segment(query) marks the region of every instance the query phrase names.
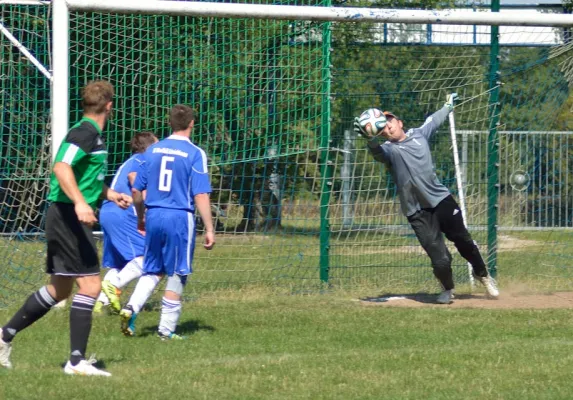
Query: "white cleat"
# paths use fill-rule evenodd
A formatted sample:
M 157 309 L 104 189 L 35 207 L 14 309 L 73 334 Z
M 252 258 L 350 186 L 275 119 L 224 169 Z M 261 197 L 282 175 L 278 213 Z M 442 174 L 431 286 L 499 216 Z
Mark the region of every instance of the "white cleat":
M 482 277 L 476 276 L 476 279 L 484 285 L 486 289 L 487 293 L 490 297 L 497 298 L 499 297 L 499 290 L 498 290 L 496 281 L 490 276 L 489 275 L 485 277 Z
M 10 360 L 11 347 L 11 343 L 4 342 L 2 339 L 2 329 L 0 329 L 0 366 L 10 369 L 12 368 L 12 364 Z
M 110 377 L 111 373 L 101 370 L 97 368 L 93 365 L 96 361 L 95 359 L 85 360 L 85 359 L 80 361 L 77 365 L 73 366 L 69 360 L 64 367 L 64 373 L 70 375 L 93 376 L 101 376 Z
M 454 290 L 452 289 L 450 290 L 445 290 L 437 297 L 436 302 L 440 304 L 451 304 L 454 297 Z

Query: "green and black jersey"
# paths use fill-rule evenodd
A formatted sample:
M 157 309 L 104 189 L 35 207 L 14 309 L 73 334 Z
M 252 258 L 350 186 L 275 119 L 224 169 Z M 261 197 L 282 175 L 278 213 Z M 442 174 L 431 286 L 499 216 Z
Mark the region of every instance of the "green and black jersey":
M 63 162 L 71 166 L 74 173 L 77 184 L 85 200 L 91 207 L 95 209 L 102 192 L 107 163 L 107 150 L 99 127 L 96 122 L 89 118 L 84 117 L 76 124 L 71 128 L 61 145 L 56 157 L 55 162 Z M 55 202 L 73 203 L 63 191 L 54 173 L 52 171 L 50 182 L 50 193 L 47 200 Z

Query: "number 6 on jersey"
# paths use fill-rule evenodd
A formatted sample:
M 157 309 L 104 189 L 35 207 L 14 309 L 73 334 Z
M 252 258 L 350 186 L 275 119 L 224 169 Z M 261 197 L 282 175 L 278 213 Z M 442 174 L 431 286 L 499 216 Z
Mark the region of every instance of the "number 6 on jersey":
M 161 160 L 158 189 L 165 192 L 169 192 L 171 189 L 172 175 L 173 171 L 167 167 L 167 163 L 173 162 L 176 159 L 172 156 L 163 156 Z

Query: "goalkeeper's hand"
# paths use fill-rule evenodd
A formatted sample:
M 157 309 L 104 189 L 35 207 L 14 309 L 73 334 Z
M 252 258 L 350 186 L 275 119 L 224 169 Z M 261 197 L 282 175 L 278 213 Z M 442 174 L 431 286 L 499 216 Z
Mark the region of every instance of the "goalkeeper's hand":
M 450 111 L 453 111 L 455 104 L 456 99 L 457 101 L 458 95 L 457 93 L 451 93 L 448 97 L 448 99 L 444 105 L 444 106 L 448 107 Z
M 353 125 L 353 129 L 356 135 L 360 135 L 365 139 L 369 141 L 373 139 L 375 137 L 371 135 L 360 125 L 359 118 L 360 117 L 355 117 Z

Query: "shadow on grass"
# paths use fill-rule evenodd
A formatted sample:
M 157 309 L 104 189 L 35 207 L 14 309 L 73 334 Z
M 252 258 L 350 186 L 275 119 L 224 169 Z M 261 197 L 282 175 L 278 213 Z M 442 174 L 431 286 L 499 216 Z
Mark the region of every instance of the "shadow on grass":
M 366 297 L 359 298 L 359 301 L 369 303 L 383 303 L 395 301 L 400 300 L 409 300 L 420 303 L 427 304 L 440 304 L 436 302 L 438 294 L 418 293 L 399 294 L 395 293 L 386 293 L 378 296 Z M 471 294 L 456 294 L 453 300 L 464 300 L 478 298 L 484 300 L 483 296 L 478 296 Z M 486 300 L 489 298 L 485 298 Z
M 191 335 L 199 331 L 206 331 L 213 332 L 216 330 L 213 326 L 204 324 L 201 320 L 188 320 L 181 323 L 177 325 L 176 333 L 180 335 L 187 336 Z M 140 333 L 137 334 L 137 336 L 142 337 L 153 335 L 157 335 L 157 325 L 147 326 L 142 329 Z

